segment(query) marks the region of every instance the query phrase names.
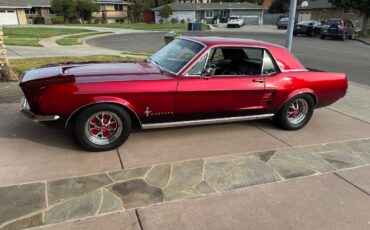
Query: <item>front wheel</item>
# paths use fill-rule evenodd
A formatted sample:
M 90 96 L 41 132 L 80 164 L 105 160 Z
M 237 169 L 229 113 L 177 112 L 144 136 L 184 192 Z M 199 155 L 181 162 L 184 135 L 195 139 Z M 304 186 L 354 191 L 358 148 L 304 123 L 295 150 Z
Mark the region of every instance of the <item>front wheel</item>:
M 74 128 L 74 132 L 76 140 L 82 147 L 90 151 L 104 151 L 113 149 L 118 147 L 126 141 L 130 133 L 132 124 L 129 114 L 125 110 L 118 106 L 113 104 L 98 104 L 87 108 L 78 115 L 76 121 Z
M 313 97 L 307 94 L 303 94 L 294 97 L 287 101 L 279 111 L 274 117 L 275 123 L 280 127 L 287 130 L 295 130 L 299 129 L 303 127 L 308 123 L 312 116 L 314 108 L 314 102 Z

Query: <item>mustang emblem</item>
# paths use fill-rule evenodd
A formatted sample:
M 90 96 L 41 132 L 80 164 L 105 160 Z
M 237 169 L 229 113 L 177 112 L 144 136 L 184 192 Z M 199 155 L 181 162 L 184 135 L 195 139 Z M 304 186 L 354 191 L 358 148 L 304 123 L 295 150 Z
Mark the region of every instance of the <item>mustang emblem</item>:
M 144 113 L 146 117 L 149 117 L 152 112 L 149 107 L 146 107 L 146 109 Z

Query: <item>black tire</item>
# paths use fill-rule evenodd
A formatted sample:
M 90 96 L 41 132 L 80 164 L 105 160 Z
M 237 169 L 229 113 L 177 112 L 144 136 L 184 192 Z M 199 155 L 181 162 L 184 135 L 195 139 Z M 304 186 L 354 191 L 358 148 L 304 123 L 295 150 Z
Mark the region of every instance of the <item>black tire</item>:
M 312 96 L 307 94 L 301 94 L 289 99 L 275 115 L 273 119 L 276 125 L 283 129 L 288 130 L 297 130 L 303 127 L 308 123 L 312 116 L 314 109 L 314 100 Z M 292 103 L 293 102 L 298 100 L 304 100 L 307 104 L 307 111 L 303 120 L 296 124 L 292 123 L 288 118 L 288 111 L 289 107 Z
M 293 33 L 293 36 L 297 36 L 297 33 Z
M 340 38 L 341 41 L 344 41 L 346 39 L 346 35 L 344 33 Z
M 123 109 L 117 105 L 111 104 L 98 104 L 89 107 L 85 109 L 77 115 L 76 121 L 74 125 L 74 135 L 77 143 L 85 149 L 91 151 L 105 151 L 113 149 L 118 147 L 124 143 L 128 138 L 131 131 L 132 126 L 132 122 L 130 117 L 128 113 Z M 119 128 L 120 132 L 116 131 L 116 135 L 112 141 L 106 144 L 99 144 L 95 143 L 89 139 L 87 132 L 85 128 L 90 119 L 92 115 L 105 111 L 106 111 L 115 116 L 114 119 L 117 119 L 116 125 L 120 122 L 122 128 Z
M 312 30 L 308 30 L 307 35 L 309 37 L 313 37 L 314 35 L 314 31 Z
M 320 37 L 323 41 L 325 38 L 325 36 L 324 35 L 320 35 Z

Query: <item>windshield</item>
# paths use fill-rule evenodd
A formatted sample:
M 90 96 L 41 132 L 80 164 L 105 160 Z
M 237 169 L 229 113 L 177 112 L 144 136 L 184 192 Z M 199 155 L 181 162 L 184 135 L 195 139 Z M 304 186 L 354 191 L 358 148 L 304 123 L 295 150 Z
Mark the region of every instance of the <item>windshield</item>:
M 191 60 L 203 49 L 202 45 L 192 41 L 181 39 L 176 39 L 167 45 L 162 48 L 150 57 L 149 56 L 149 60 L 162 68 L 169 71 L 173 73 L 177 73 Z
M 289 20 L 289 18 L 283 18 L 279 21 L 284 22 Z
M 229 20 L 235 20 L 239 19 L 239 17 L 229 17 Z

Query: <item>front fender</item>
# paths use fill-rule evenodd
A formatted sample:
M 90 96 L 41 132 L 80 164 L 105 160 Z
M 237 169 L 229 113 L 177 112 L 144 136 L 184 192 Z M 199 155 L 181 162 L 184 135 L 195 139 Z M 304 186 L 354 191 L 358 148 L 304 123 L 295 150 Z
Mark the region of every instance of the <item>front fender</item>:
M 126 100 L 121 98 L 109 96 L 95 96 L 97 97 L 88 98 L 90 99 L 86 100 L 82 106 L 80 106 L 73 111 L 66 120 L 65 125 L 66 128 L 70 122 L 78 113 L 78 112 L 87 107 L 91 106 L 95 104 L 104 103 L 111 103 L 116 104 L 126 109 L 127 109 L 134 114 L 140 123 L 141 125 L 141 121 L 139 116 L 138 115 L 138 111 L 136 107 Z

